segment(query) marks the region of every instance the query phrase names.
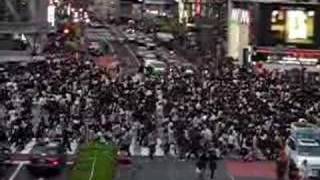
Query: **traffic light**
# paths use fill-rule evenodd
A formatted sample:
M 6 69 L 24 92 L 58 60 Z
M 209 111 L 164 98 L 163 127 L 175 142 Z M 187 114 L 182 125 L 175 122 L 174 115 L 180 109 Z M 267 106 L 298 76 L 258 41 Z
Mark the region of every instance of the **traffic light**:
M 69 35 L 70 31 L 68 28 L 65 28 L 63 32 L 63 33 L 67 35 L 68 33 Z

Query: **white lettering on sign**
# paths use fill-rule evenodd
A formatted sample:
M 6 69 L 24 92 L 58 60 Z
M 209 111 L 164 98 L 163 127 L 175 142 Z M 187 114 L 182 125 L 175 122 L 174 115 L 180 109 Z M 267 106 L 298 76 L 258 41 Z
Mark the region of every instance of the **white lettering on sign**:
M 243 24 L 249 24 L 250 22 L 250 20 L 249 11 L 247 10 L 236 8 L 237 9 L 232 9 L 231 18 L 234 21 L 236 21 Z

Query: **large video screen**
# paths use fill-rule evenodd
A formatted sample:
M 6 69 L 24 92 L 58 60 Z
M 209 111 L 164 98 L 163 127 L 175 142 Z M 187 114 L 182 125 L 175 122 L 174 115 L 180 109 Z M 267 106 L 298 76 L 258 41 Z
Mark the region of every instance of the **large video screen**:
M 270 16 L 270 29 L 273 39 L 278 42 L 286 43 L 291 44 L 291 43 L 296 44 L 313 44 L 315 40 L 315 25 L 314 27 L 315 19 L 315 11 L 306 9 L 299 8 L 293 9 L 295 8 L 286 8 L 280 9 L 272 9 Z

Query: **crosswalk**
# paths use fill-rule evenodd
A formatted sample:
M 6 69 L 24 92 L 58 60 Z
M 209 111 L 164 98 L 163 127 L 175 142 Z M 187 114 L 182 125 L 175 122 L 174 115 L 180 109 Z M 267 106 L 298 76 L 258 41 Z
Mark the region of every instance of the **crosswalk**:
M 139 156 L 144 157 L 149 156 L 149 148 L 147 147 L 140 147 L 137 143 L 135 138 L 133 138 L 130 147 L 130 152 L 132 156 Z M 160 138 L 158 138 L 157 141 L 155 152 L 154 156 L 158 157 L 162 157 L 165 156 L 164 151 L 162 147 L 162 142 Z M 173 147 L 171 147 L 169 153 L 172 156 L 177 156 L 175 152 Z
M 20 150 L 19 152 L 14 144 L 10 146 L 11 152 L 11 153 L 20 154 L 27 155 L 25 154 L 30 154 L 30 153 L 34 147 L 37 143 L 36 139 L 34 138 L 29 142 L 27 143 L 21 151 Z M 71 150 L 67 150 L 67 154 L 70 155 L 74 155 L 77 151 L 79 144 L 77 140 L 72 140 L 70 144 Z
M 136 138 L 133 138 L 130 147 L 130 151 L 131 155 L 136 156 L 146 157 L 149 156 L 149 148 L 147 147 L 139 146 L 137 142 Z M 16 150 L 16 149 L 13 145 L 11 148 L 11 152 L 15 154 L 18 154 L 24 156 L 30 154 L 35 145 L 37 144 L 36 139 L 33 139 L 25 145 L 24 149 L 23 149 L 20 151 Z M 158 157 L 162 157 L 165 156 L 164 151 L 162 147 L 162 142 L 160 138 L 158 138 L 157 141 L 155 152 L 154 156 Z M 76 154 L 78 149 L 79 144 L 78 141 L 74 140 L 70 143 L 71 150 L 67 150 L 67 155 L 69 155 L 71 156 Z M 173 147 L 171 147 L 169 153 L 172 156 L 176 156 L 176 154 Z M 14 163 L 18 164 L 26 160 L 12 160 L 11 164 Z M 29 162 L 24 162 L 27 163 Z

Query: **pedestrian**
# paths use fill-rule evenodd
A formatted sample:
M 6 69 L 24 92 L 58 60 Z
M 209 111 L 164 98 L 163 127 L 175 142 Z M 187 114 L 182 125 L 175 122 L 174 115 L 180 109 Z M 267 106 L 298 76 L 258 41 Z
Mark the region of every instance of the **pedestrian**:
M 290 161 L 288 174 L 289 180 L 302 180 L 301 176 L 300 175 L 300 171 L 295 162 L 293 160 L 291 161 Z
M 210 173 L 210 179 L 213 180 L 215 175 L 215 173 L 217 166 L 217 159 L 218 159 L 216 150 L 214 149 L 216 148 L 214 148 L 210 150 L 209 153 L 208 162 Z
M 63 132 L 62 145 L 63 143 L 63 145 L 66 150 L 72 151 L 71 147 L 70 136 L 71 131 L 70 133 L 66 128 Z
M 205 178 L 205 171 L 207 166 L 208 158 L 207 154 L 206 152 L 202 152 L 197 161 L 196 162 L 196 172 L 198 175 L 198 179 L 200 180 L 204 180 Z
M 121 151 L 125 151 L 129 157 L 131 156 L 130 149 L 130 147 L 132 139 L 131 135 L 129 131 L 127 131 L 123 136 L 121 142 L 120 141 L 121 145 Z
M 151 132 L 150 134 L 149 132 L 148 138 L 148 142 L 147 140 L 148 144 L 149 152 L 149 157 L 150 159 L 154 159 L 154 157 L 156 150 L 156 143 L 157 145 L 156 139 L 155 132 Z
M 276 167 L 277 171 L 277 180 L 285 180 L 285 176 L 287 172 L 288 163 L 288 158 L 284 148 L 282 148 L 282 150 L 280 152 L 279 157 L 276 162 L 277 168 Z

